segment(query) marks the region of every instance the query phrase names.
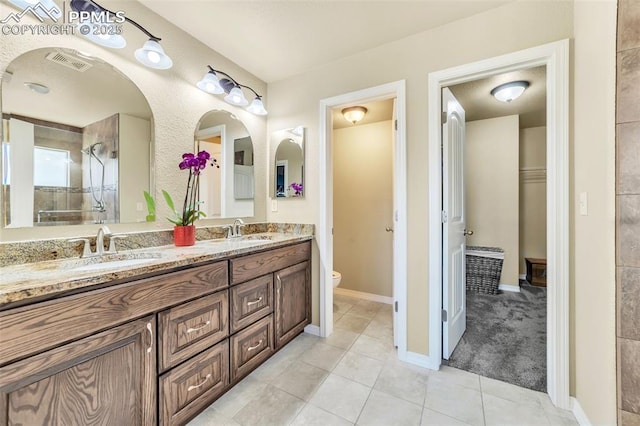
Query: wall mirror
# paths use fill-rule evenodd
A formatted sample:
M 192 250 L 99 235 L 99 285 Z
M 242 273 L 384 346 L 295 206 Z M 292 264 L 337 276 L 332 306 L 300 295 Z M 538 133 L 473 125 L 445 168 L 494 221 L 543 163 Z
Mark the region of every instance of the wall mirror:
M 1 218 L 3 226 L 10 228 L 98 223 L 127 223 L 144 221 L 147 214 L 143 191 L 151 191 L 152 112 L 146 99 L 137 86 L 111 65 L 97 58 L 70 49 L 42 48 L 27 52 L 12 61 L 3 75 L 1 88 L 2 102 L 2 193 Z
M 254 217 L 254 192 L 255 188 L 254 157 L 254 151 L 251 137 L 245 125 L 235 115 L 223 110 L 214 110 L 205 114 L 200 120 L 195 133 L 195 151 L 207 150 L 217 162 L 220 168 L 210 167 L 203 169 L 200 181 L 199 196 L 202 203 L 201 210 L 210 218 Z
M 276 141 L 277 145 L 272 173 L 272 181 L 273 183 L 271 193 L 272 198 L 303 198 L 305 193 L 304 182 L 304 153 L 305 129 L 301 125 L 293 128 L 277 131 L 272 134 L 272 141 Z

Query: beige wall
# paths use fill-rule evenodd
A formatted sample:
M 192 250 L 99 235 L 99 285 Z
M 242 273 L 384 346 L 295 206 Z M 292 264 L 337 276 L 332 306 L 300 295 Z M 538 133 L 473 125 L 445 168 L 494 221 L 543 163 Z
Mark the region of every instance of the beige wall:
M 519 229 L 519 189 L 518 185 L 519 151 L 519 119 L 518 114 L 504 117 L 466 122 L 466 128 L 464 169 L 465 177 L 465 211 L 467 228 L 475 233 L 467 238 L 467 246 L 498 247 L 504 249 L 504 259 L 500 284 L 518 287 Z
M 125 223 L 138 222 L 144 222 L 147 214 L 146 203 L 143 193 L 149 186 L 150 175 L 149 160 L 150 121 L 124 114 L 119 114 L 119 148 L 118 159 L 119 183 L 120 221 Z
M 546 127 L 542 127 L 528 128 L 520 130 L 520 173 L 519 186 L 520 190 L 519 223 L 520 242 L 519 274 L 526 274 L 525 258 L 546 258 L 546 131 Z
M 393 254 L 393 235 L 384 229 L 393 226 L 393 146 L 391 120 L 365 125 L 361 125 L 333 130 L 334 195 L 333 204 L 334 222 L 333 257 L 334 269 L 342 274 L 341 288 L 390 297 L 393 293 L 392 276 Z
M 237 108 L 227 104 L 220 96 L 212 96 L 197 89 L 194 84 L 200 80 L 206 71 L 206 65 L 210 64 L 229 73 L 242 83 L 252 87 L 260 93 L 266 93 L 266 84 L 141 5 L 136 2 L 106 0 L 100 4 L 112 10 L 125 10 L 128 17 L 140 20 L 144 17 L 144 25 L 154 33 L 162 37 L 162 46 L 174 61 L 174 67 L 168 70 L 152 70 L 135 61 L 134 53 L 146 40 L 143 34 L 126 23 L 127 48 L 121 49 L 110 49 L 101 47 L 79 36 L 0 36 L 0 70 L 4 70 L 13 59 L 28 50 L 44 47 L 67 47 L 90 53 L 112 64 L 134 82 L 146 97 L 153 114 L 153 128 L 155 163 L 153 178 L 157 196 L 162 188 L 173 194 L 185 193 L 187 176 L 177 168 L 182 153 L 193 150 L 193 137 L 199 119 L 208 111 L 215 109 L 225 109 L 239 117 L 245 124 L 254 141 L 256 182 L 265 182 L 267 169 L 266 138 L 266 118 L 253 115 L 242 108 Z M 96 226 L 81 226 L 51 227 L 33 229 L 0 229 L 0 241 L 11 241 L 95 234 Z M 118 224 L 110 226 L 112 231 L 119 232 L 171 228 L 170 223 L 162 219 L 170 214 L 164 202 L 158 202 L 158 221 L 154 223 Z M 263 221 L 266 217 L 266 192 L 261 190 L 256 192 L 254 221 Z M 229 223 L 228 220 L 199 220 L 199 224 Z M 265 100 L 269 109 L 270 96 L 266 95 Z M 24 23 L 39 23 L 34 19 Z

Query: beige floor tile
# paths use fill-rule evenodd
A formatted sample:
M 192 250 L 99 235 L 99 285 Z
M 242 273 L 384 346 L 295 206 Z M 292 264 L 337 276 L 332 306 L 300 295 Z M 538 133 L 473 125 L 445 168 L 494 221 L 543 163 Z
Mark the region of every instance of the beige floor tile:
M 539 399 L 544 411 L 549 415 L 560 416 L 571 420 L 575 420 L 575 417 L 571 411 L 558 408 L 554 406 L 549 396 L 543 393 L 539 393 Z
M 419 372 L 414 369 L 407 368 L 397 363 L 386 363 L 375 384 L 374 389 L 403 399 L 416 404 L 423 405 L 427 391 L 428 375 L 426 372 Z
M 299 358 L 306 363 L 323 369 L 328 371 L 332 371 L 346 352 L 342 349 L 322 343 L 317 343 L 311 347 Z
M 482 400 L 482 396 L 479 391 L 466 387 L 441 381 L 435 381 L 430 374 L 427 387 L 427 393 L 425 401 L 425 407 L 474 426 L 479 426 L 484 424 L 484 420 Z
M 250 378 L 256 379 L 266 383 L 270 383 L 290 366 L 295 360 L 301 356 L 294 352 L 288 352 L 282 350 L 274 355 L 249 375 Z
M 349 349 L 359 336 L 359 334 L 351 331 L 336 328 L 330 336 L 323 340 L 323 342 L 331 346 L 337 347 L 345 350 Z
M 354 305 L 358 303 L 359 299 L 352 297 L 334 293 L 334 303 L 336 302 L 347 303 L 353 306 Z
M 295 417 L 305 404 L 304 401 L 270 385 L 269 385 L 248 404 L 234 416 L 234 420 L 244 426 L 267 425 L 288 425 Z
M 307 402 L 315 391 L 329 374 L 326 370 L 299 361 L 293 363 L 279 376 L 272 382 L 272 385 L 293 395 Z
M 393 327 L 390 325 L 383 325 L 380 321 L 376 321 L 374 317 L 367 327 L 361 334 L 371 337 L 388 342 L 393 344 Z
M 210 406 L 227 418 L 232 418 L 236 414 L 247 404 L 259 394 L 267 387 L 267 383 L 258 380 L 250 376 L 245 378 L 221 397 Z
M 347 352 L 332 372 L 333 373 L 357 382 L 365 385 L 369 387 L 373 386 L 379 374 L 383 367 L 383 362 L 352 352 Z
M 354 424 L 338 416 L 328 412 L 311 404 L 307 404 L 298 415 L 291 424 L 291 426 L 347 426 Z
M 421 405 L 414 404 L 402 399 L 381 392 L 374 389 L 368 399 L 357 421 L 357 425 L 368 426 L 403 426 L 420 425 L 422 409 Z
M 488 426 L 496 426 L 500 425 L 509 426 L 513 425 L 524 426 L 546 426 L 550 424 L 545 412 L 539 408 L 524 404 L 520 404 L 488 394 L 483 394 L 483 401 L 486 424 Z
M 421 426 L 468 426 L 468 424 L 430 409 L 424 407 L 422 415 Z
M 480 379 L 477 374 L 446 366 L 442 366 L 439 371 L 433 371 L 431 375 L 432 380 L 445 382 L 450 384 L 454 384 L 470 388 L 476 390 L 480 391 Z
M 304 352 L 310 347 L 317 343 L 322 341 L 322 338 L 308 333 L 303 332 L 282 348 L 279 352 L 284 352 L 285 354 L 289 354 L 293 356 L 299 356 Z
M 338 321 L 334 321 L 335 325 L 335 328 L 344 329 L 357 333 L 361 333 L 368 325 L 371 320 L 372 319 L 346 313 Z
M 341 315 L 347 313 L 354 305 L 354 303 L 350 303 L 349 301 L 341 300 L 336 300 L 334 297 L 333 308 L 334 315 L 339 314 Z
M 351 352 L 355 352 L 385 362 L 390 356 L 395 355 L 395 348 L 392 343 L 367 336 L 361 335 L 352 346 L 350 349 Z
M 347 313 L 364 317 L 371 319 L 373 319 L 379 311 L 380 307 L 376 305 L 362 304 L 355 304 Z M 374 301 L 370 303 L 375 303 Z
M 516 403 L 530 405 L 535 408 L 542 409 L 542 406 L 540 400 L 540 392 L 535 391 L 497 380 L 480 376 L 480 380 L 481 390 L 483 394 L 488 394 L 502 398 Z
M 548 413 L 546 413 L 548 419 L 551 426 L 579 426 L 579 424 L 575 418 L 575 417 L 570 418 L 565 416 Z
M 187 424 L 189 426 L 210 426 L 214 425 L 219 426 L 240 426 L 240 424 L 234 420 L 230 418 L 228 418 L 222 414 L 212 406 L 210 406 Z
M 311 399 L 310 403 L 329 412 L 339 416 L 353 423 L 356 421 L 370 393 L 370 388 L 363 385 L 334 374 L 330 374 Z
M 344 313 L 335 313 L 333 314 L 333 318 L 334 328 L 337 323 L 344 315 Z

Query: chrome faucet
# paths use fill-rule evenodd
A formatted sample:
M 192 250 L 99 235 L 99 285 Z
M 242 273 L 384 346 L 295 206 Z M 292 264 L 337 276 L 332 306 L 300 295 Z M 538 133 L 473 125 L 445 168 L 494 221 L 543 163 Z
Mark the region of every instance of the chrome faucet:
M 77 238 L 68 240 L 68 242 L 83 242 L 83 252 L 81 256 L 83 258 L 99 256 L 107 254 L 117 254 L 115 242 L 116 239 L 121 239 L 126 238 L 126 235 L 112 234 L 110 230 L 106 225 L 102 225 L 98 230 L 96 238 L 96 249 L 93 253 L 90 248 L 90 243 L 88 238 Z M 109 249 L 105 251 L 104 248 L 104 239 L 105 235 L 109 237 Z
M 109 228 L 105 225 L 102 225 L 98 230 L 96 238 L 96 250 L 95 254 L 99 256 L 105 254 L 104 245 L 104 235 L 111 236 L 111 232 Z
M 240 237 L 241 235 L 241 227 L 245 225 L 244 221 L 242 219 L 238 218 L 234 220 L 232 227 L 231 233 L 233 237 Z

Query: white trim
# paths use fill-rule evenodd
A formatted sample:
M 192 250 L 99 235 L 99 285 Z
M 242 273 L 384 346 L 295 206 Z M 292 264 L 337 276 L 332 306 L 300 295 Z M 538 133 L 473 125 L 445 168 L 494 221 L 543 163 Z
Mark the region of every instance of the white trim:
M 401 356 L 399 350 L 399 359 L 404 362 L 405 362 L 425 368 L 433 370 L 439 370 L 440 365 L 440 361 L 436 359 L 432 359 L 431 357 L 421 354 L 413 352 L 408 351 L 404 351 Z
M 441 88 L 448 86 L 520 69 L 546 65 L 547 118 L 547 279 L 552 285 L 548 287 L 547 300 L 547 383 L 549 396 L 555 405 L 565 409 L 569 408 L 569 189 L 568 181 L 569 171 L 568 129 L 569 117 L 569 40 L 563 40 L 488 59 L 435 72 L 429 74 L 428 89 L 429 155 L 429 179 L 427 186 L 429 193 L 429 353 L 432 358 L 437 357 L 439 362 L 442 351 L 442 331 L 440 313 L 442 305 L 442 249 L 441 210 L 442 190 L 441 167 Z
M 313 324 L 309 324 L 304 328 L 304 332 L 315 336 L 320 336 L 320 327 Z
M 334 288 L 334 294 L 338 294 L 351 297 L 372 301 L 388 304 L 390 305 L 393 304 L 393 298 L 391 297 L 374 294 L 347 289 L 341 288 Z
M 526 280 L 526 274 L 520 274 L 519 276 L 519 280 Z
M 503 291 L 520 293 L 521 291 L 519 285 L 513 285 L 499 284 L 498 289 Z
M 350 104 L 392 98 L 396 98 L 396 116 L 398 127 L 394 148 L 394 206 L 395 210 L 393 261 L 394 300 L 398 303 L 396 340 L 399 354 L 405 354 L 407 345 L 407 312 L 406 308 L 407 288 L 407 178 L 406 155 L 406 81 L 401 80 L 329 98 L 320 101 L 319 134 L 319 169 L 320 189 L 319 194 L 320 216 L 317 236 L 320 260 L 320 333 L 325 338 L 333 332 L 333 283 L 332 279 L 333 263 L 333 207 L 332 126 L 332 109 L 346 106 Z
M 577 421 L 580 426 L 592 426 L 592 424 L 578 401 L 575 397 L 570 397 L 571 405 L 571 410 Z

